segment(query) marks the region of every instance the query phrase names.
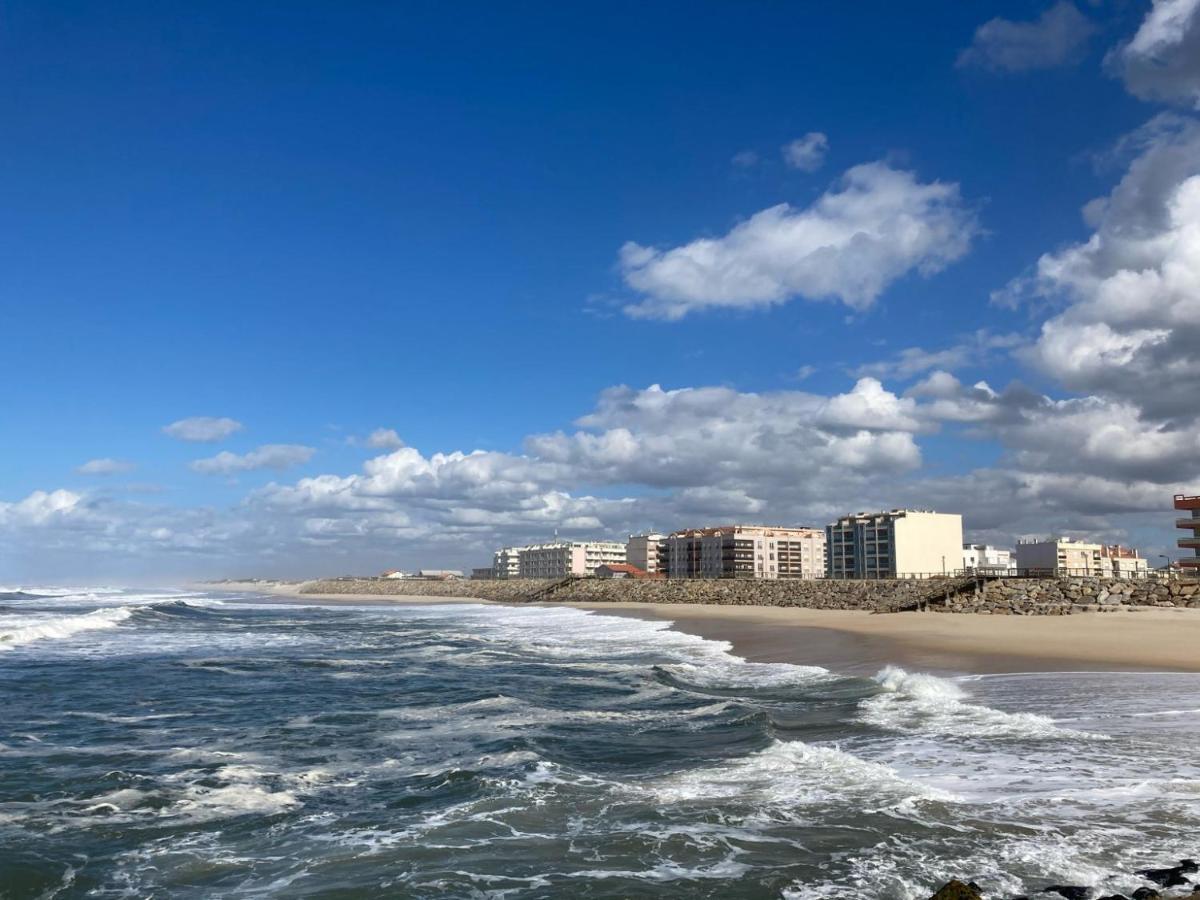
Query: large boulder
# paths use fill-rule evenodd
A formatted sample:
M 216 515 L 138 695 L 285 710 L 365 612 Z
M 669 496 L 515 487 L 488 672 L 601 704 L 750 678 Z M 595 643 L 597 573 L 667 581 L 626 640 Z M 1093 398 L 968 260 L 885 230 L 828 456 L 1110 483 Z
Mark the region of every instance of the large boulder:
M 983 900 L 983 895 L 981 890 L 974 882 L 964 883 L 955 878 L 943 885 L 929 900 Z

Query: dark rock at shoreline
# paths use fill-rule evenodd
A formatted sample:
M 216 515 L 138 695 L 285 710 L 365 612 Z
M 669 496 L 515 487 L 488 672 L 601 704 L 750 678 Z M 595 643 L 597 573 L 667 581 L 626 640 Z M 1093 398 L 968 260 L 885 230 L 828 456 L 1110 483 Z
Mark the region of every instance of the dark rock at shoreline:
M 1083 886 L 1063 885 L 1052 885 L 1043 889 L 1043 893 L 1057 893 L 1068 900 L 1090 900 L 1092 893 L 1091 889 Z
M 965 883 L 953 878 L 934 894 L 931 900 L 983 900 L 983 895 L 978 885 L 973 882 Z
M 1182 859 L 1177 866 L 1164 868 L 1156 868 L 1140 870 L 1135 873 L 1163 887 L 1186 886 L 1190 883 L 1187 879 L 1183 877 L 1185 873 L 1195 873 L 1200 868 L 1194 860 L 1188 859 Z

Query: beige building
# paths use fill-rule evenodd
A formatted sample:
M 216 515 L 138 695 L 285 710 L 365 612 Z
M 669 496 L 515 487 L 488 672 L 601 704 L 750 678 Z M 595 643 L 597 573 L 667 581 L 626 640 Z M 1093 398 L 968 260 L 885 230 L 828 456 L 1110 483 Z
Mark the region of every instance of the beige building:
M 495 551 L 493 555 L 492 577 L 498 579 L 507 579 L 519 577 L 519 557 L 521 552 L 528 548 L 520 547 L 506 547 Z
M 518 572 L 520 578 L 563 578 L 569 576 L 594 575 L 598 567 L 607 563 L 626 563 L 626 547 L 623 543 L 602 541 L 560 541 L 520 548 Z
M 841 579 L 916 578 L 955 574 L 963 564 L 962 518 L 960 514 L 947 514 L 924 510 L 895 509 L 885 512 L 847 515 L 826 527 L 828 577 Z
M 667 573 L 670 578 L 727 578 L 796 579 L 820 578 L 824 575 L 825 533 L 817 528 L 790 528 L 770 526 L 730 525 L 719 527 L 678 531 L 667 537 Z
M 1113 569 L 1111 562 L 1102 555 L 1103 548 L 1100 544 L 1083 542 L 1064 537 L 1039 540 L 1018 541 L 1016 549 L 1017 568 L 1024 573 L 1082 576 L 1110 576 Z
M 626 561 L 650 575 L 665 574 L 667 570 L 667 535 L 655 533 L 648 533 L 639 535 L 631 535 L 626 544 Z
M 1149 573 L 1148 561 L 1141 557 L 1137 550 L 1119 545 L 1107 545 L 1101 547 L 1101 555 L 1102 563 L 1107 563 L 1110 568 L 1109 574 L 1115 578 L 1121 578 L 1134 579 L 1147 577 Z

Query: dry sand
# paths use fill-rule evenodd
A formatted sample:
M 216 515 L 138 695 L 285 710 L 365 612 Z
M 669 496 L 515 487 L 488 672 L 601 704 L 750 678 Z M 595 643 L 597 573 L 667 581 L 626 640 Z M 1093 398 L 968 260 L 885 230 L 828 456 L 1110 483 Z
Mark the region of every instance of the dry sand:
M 683 604 L 600 603 L 547 603 L 551 606 L 572 606 L 611 614 L 670 620 L 680 630 L 732 644 L 734 653 L 752 661 L 818 665 L 848 673 L 872 672 L 889 662 L 924 671 L 979 673 L 1045 671 L 1200 671 L 1200 610 L 1149 608 L 1111 613 L 1085 613 L 1066 616 L 984 616 L 968 614 L 912 613 L 877 615 L 864 612 L 796 608 Z M 328 604 L 397 604 L 486 603 L 465 598 L 413 597 L 378 595 L 300 594 L 301 584 L 270 585 L 250 583 L 205 586 L 232 591 L 252 591 L 292 601 Z

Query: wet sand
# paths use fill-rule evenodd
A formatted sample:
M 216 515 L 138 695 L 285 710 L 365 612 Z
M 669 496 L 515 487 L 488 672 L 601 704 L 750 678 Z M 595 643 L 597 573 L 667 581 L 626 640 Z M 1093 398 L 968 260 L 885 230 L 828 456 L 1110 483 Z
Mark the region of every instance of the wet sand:
M 852 674 L 872 673 L 888 663 L 928 672 L 983 673 L 1046 671 L 1200 671 L 1200 610 L 1149 608 L 1111 613 L 1086 613 L 1063 616 L 986 616 L 966 614 L 912 613 L 876 615 L 865 612 L 776 607 L 623 603 L 546 603 L 550 606 L 570 606 L 610 614 L 672 621 L 676 629 L 714 640 L 728 641 L 736 654 L 752 661 L 817 665 Z M 466 598 L 382 595 L 300 594 L 300 584 L 272 585 L 207 585 L 206 589 L 249 591 L 274 596 L 285 602 L 358 605 L 399 604 L 488 603 Z

